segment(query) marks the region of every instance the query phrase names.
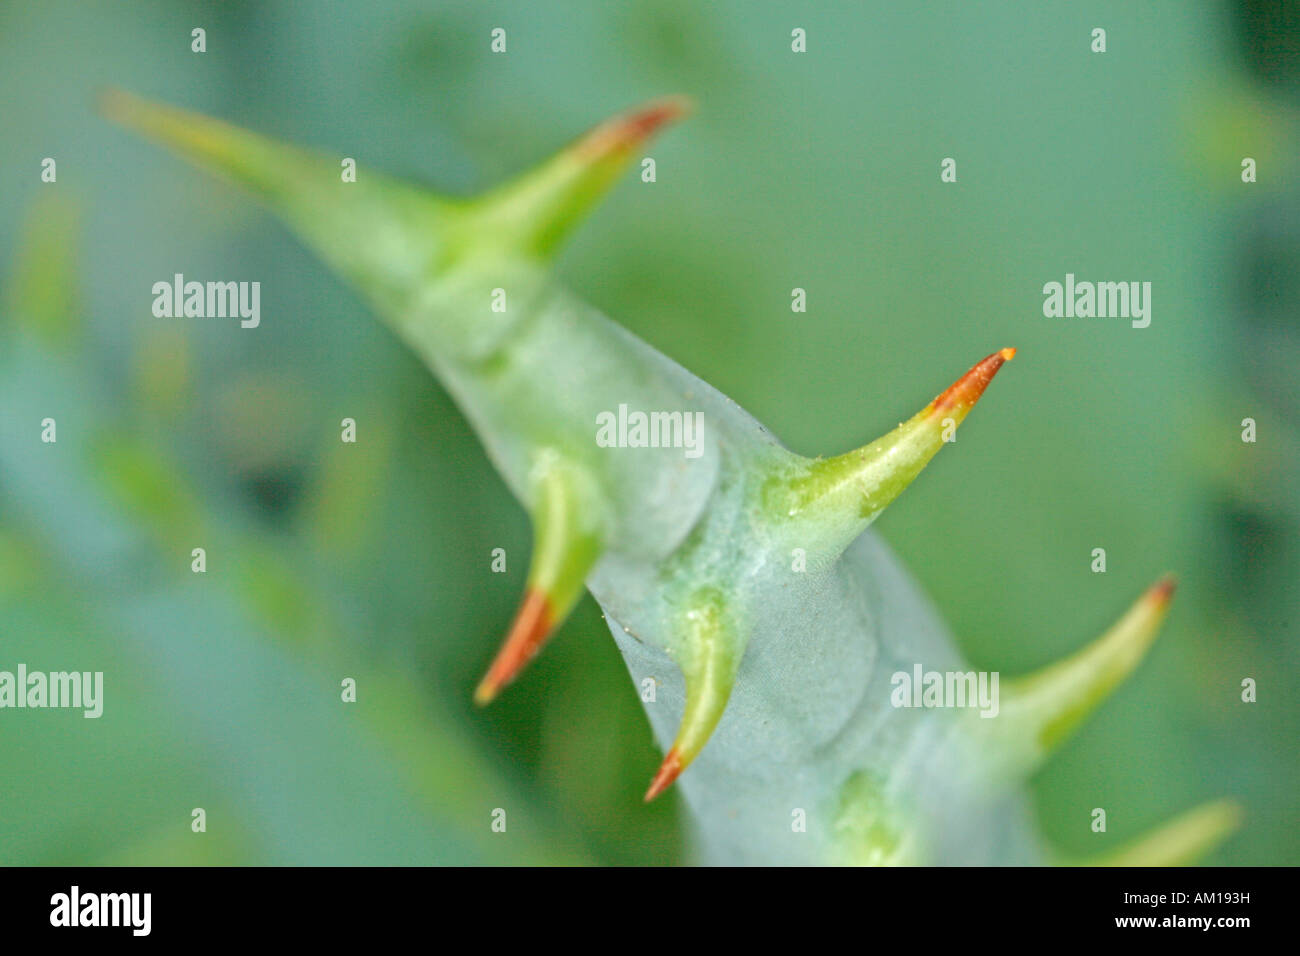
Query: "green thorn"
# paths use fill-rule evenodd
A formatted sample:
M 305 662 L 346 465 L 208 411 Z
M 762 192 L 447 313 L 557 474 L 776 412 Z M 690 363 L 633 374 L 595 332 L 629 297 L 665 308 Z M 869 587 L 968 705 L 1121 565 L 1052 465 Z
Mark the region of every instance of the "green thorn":
M 1150 587 L 1118 622 L 1096 641 L 1069 657 L 1031 675 L 1003 683 L 998 714 L 992 718 L 974 718 L 975 733 L 985 735 L 998 766 L 1027 776 L 1138 666 L 1156 637 L 1167 613 L 1174 589 L 1174 580 L 1168 576 Z
M 1228 798 L 1204 804 L 1185 812 L 1119 850 L 1076 865 L 1120 867 L 1155 866 L 1193 866 L 1217 847 L 1239 827 L 1244 815 L 1240 804 Z

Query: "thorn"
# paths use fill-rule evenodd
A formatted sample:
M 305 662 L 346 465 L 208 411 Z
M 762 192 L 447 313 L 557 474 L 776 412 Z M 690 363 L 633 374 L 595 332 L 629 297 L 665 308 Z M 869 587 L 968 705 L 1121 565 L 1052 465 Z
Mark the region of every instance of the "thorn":
M 503 687 L 513 681 L 540 649 L 558 624 L 566 617 L 581 596 L 586 576 L 601 555 L 602 543 L 596 516 L 603 511 L 601 493 L 584 468 L 569 461 L 551 448 L 537 452 L 530 475 L 534 532 L 533 552 L 524 599 L 505 641 L 473 695 L 480 706 L 493 700 Z
M 638 146 L 669 123 L 689 113 L 691 103 L 686 97 L 667 97 L 637 107 L 602 123 L 558 153 L 470 204 L 469 208 L 474 240 L 493 250 L 507 249 L 545 258 L 554 254 L 563 240 L 619 178 Z
M 992 749 L 1001 764 L 1024 773 L 1032 772 L 1140 663 L 1156 637 L 1168 611 L 1174 588 L 1174 578 L 1166 576 L 1147 589 L 1120 619 L 1105 634 L 1077 652 L 1037 672 L 1002 684 L 1000 712 L 990 720 L 976 719 L 993 743 Z
M 505 641 L 474 694 L 474 702 L 481 706 L 490 703 L 504 687 L 513 681 L 528 662 L 538 653 L 554 626 L 554 618 L 550 602 L 545 595 L 536 590 L 530 589 L 525 592 L 525 596 Z
M 726 707 L 735 679 L 738 662 L 743 654 L 745 637 L 730 616 L 725 596 L 717 588 L 705 587 L 694 593 L 688 602 L 682 618 L 681 643 L 682 669 L 685 680 L 685 707 L 676 737 L 646 794 L 646 801 L 651 800 L 672 784 L 700 753 L 711 737 Z
M 1192 808 L 1114 852 L 1098 858 L 1084 861 L 1082 865 L 1115 867 L 1154 866 L 1185 866 L 1194 864 L 1217 847 L 1240 827 L 1244 815 L 1239 803 L 1230 799 L 1221 799 Z
M 644 796 L 644 801 L 648 803 L 653 800 L 671 785 L 681 773 L 683 766 L 678 750 L 675 746 L 666 755 Z
M 411 299 L 425 295 L 430 263 L 440 260 L 461 217 L 451 212 L 451 203 L 422 186 L 400 182 L 373 170 L 347 186 L 341 182 L 339 158 L 281 142 L 211 117 L 145 99 L 111 88 L 100 95 L 99 106 L 105 117 L 158 143 L 198 166 L 244 187 L 272 209 L 312 249 L 377 305 L 388 322 L 393 308 L 404 314 Z
M 98 90 L 95 97 L 97 110 L 102 114 L 113 119 L 117 119 L 131 106 L 133 98 L 129 93 L 117 87 L 109 86 Z
M 1176 591 L 1177 583 L 1176 578 L 1171 574 L 1167 574 L 1153 585 L 1146 593 L 1145 598 L 1155 611 L 1162 611 L 1169 605 Z
M 938 451 L 953 438 L 950 429 L 964 420 L 1002 365 L 1016 354 L 1016 349 L 1005 348 L 982 359 L 911 419 L 864 447 L 832 458 L 807 461 L 805 470 L 792 479 L 785 470 L 772 476 L 764 490 L 766 508 L 778 518 L 797 521 L 799 537 L 821 552 L 837 553 L 854 540 L 919 474 Z
M 574 154 L 585 162 L 594 162 L 615 153 L 630 150 L 656 133 L 659 129 L 688 115 L 694 110 L 693 102 L 685 96 L 670 96 L 649 102 L 599 124 L 576 142 L 572 148 Z
M 931 403 L 930 410 L 932 414 L 943 413 L 958 407 L 963 413 L 972 408 L 1004 363 L 1011 360 L 1017 352 L 1014 348 L 1005 348 L 988 356 L 976 364 Z

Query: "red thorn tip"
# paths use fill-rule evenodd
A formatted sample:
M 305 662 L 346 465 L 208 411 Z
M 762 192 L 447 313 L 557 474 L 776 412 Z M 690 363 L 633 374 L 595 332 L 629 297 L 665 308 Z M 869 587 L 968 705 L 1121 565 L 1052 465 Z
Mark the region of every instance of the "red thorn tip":
M 477 704 L 484 705 L 494 699 L 503 687 L 512 681 L 539 650 L 553 627 L 553 616 L 549 599 L 541 591 L 530 588 L 526 593 L 507 637 L 485 676 L 475 692 L 474 699 Z
M 649 103 L 599 125 L 584 137 L 577 145 L 577 153 L 584 159 L 591 161 L 619 151 L 630 149 L 651 136 L 663 126 L 684 116 L 691 111 L 691 101 L 684 97 L 669 97 Z
M 1158 608 L 1162 609 L 1169 604 L 1176 590 L 1177 583 L 1175 578 L 1171 575 L 1167 575 L 1148 589 L 1147 599 Z
M 968 408 L 976 403 L 989 383 L 1004 363 L 1012 359 L 1016 353 L 1015 348 L 1006 348 L 992 354 L 976 364 L 931 403 L 931 412 L 943 412 L 961 404 Z
M 666 755 L 647 791 L 644 798 L 645 802 L 650 802 L 670 786 L 677 778 L 684 769 L 678 751 L 674 747 Z

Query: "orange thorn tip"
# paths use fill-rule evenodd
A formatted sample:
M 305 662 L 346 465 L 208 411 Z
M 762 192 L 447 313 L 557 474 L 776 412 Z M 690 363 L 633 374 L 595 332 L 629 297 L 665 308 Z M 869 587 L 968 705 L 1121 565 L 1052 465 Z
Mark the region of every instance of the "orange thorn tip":
M 501 689 L 515 679 L 525 666 L 536 654 L 553 628 L 554 618 L 550 601 L 541 591 L 530 588 L 526 592 L 522 603 L 505 641 L 474 694 L 474 702 L 482 706 L 490 702 L 499 694 Z
M 658 99 L 620 115 L 597 126 L 577 143 L 576 152 L 583 160 L 594 161 L 616 152 L 628 150 L 647 139 L 665 125 L 689 114 L 693 107 L 692 101 L 683 95 Z
M 980 361 L 933 401 L 930 407 L 932 413 L 946 411 L 959 405 L 969 408 L 977 402 L 990 382 L 1004 363 L 1015 357 L 1016 348 L 1003 348 Z
M 1175 577 L 1171 574 L 1167 574 L 1147 590 L 1146 599 L 1158 609 L 1162 609 L 1170 603 L 1176 590 L 1177 582 Z
M 650 802 L 672 785 L 684 768 L 679 753 L 675 747 L 668 752 L 659 768 L 644 797 L 645 802 Z
M 95 96 L 97 108 L 105 114 L 113 115 L 124 105 L 129 101 L 129 95 L 120 89 L 112 86 L 98 89 Z

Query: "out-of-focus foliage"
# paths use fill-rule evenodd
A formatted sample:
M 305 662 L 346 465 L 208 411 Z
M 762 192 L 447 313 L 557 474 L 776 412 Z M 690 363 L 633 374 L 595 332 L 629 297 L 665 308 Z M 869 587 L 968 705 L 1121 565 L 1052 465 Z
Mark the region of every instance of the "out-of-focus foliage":
M 527 673 L 489 712 L 472 709 L 469 694 L 510 618 L 526 569 L 528 526 L 456 410 L 415 359 L 254 203 L 111 128 L 91 110 L 99 87 L 116 84 L 357 158 L 358 163 L 469 192 L 541 158 L 595 118 L 659 92 L 693 94 L 699 114 L 655 150 L 658 182 L 627 181 L 577 238 L 561 269 L 573 289 L 740 402 L 803 454 L 840 452 L 896 424 L 891 416 L 931 397 L 916 365 L 955 366 L 1002 343 L 1018 345 L 1021 404 L 992 404 L 879 526 L 935 598 L 975 664 L 1014 673 L 1060 657 L 1163 569 L 1181 575 L 1180 598 L 1151 660 L 1036 781 L 1039 817 L 1050 840 L 1082 857 L 1099 851 L 1087 814 L 1106 806 L 1115 844 L 1188 805 L 1227 793 L 1245 804 L 1245 827 L 1215 858 L 1223 862 L 1295 862 L 1300 706 L 1296 704 L 1300 414 L 1295 392 L 1297 231 L 1295 28 L 1261 5 L 1100 4 L 1085 17 L 1065 6 L 695 4 L 157 3 L 11 4 L 0 9 L 4 293 L 0 381 L 0 665 L 105 670 L 107 710 L 98 722 L 65 712 L 0 712 L 0 862 L 674 861 L 683 853 L 671 802 L 644 807 L 639 795 L 658 758 L 625 668 L 589 600 Z M 1153 281 L 1153 325 L 1042 318 L 1040 287 L 1065 276 Z M 262 281 L 262 324 L 153 318 L 150 287 L 174 275 Z M 1108 53 L 1087 52 L 1092 26 L 1107 27 Z M 342 677 L 359 679 L 358 704 L 338 702 Z M 337 441 L 342 417 L 358 420 L 358 445 Z M 1260 703 L 1240 704 L 1240 680 L 1259 680 Z M 1259 160 L 1259 183 L 1240 183 L 1241 157 Z M 189 833 L 190 809 L 208 809 L 208 834 Z M 939 161 L 958 158 L 958 183 L 940 184 Z M 508 29 L 508 54 L 488 52 L 494 26 Z M 1240 443 L 1241 418 L 1259 421 L 1259 443 Z M 43 417 L 58 419 L 58 444 L 38 441 Z M 190 574 L 190 550 L 207 548 L 209 572 Z M 507 549 L 508 573 L 489 573 L 491 548 Z M 44 156 L 58 159 L 58 184 L 39 182 Z M 790 53 L 792 27 L 807 29 L 809 53 Z M 1092 548 L 1107 548 L 1108 573 L 1089 572 Z M 794 286 L 808 289 L 809 312 L 790 313 Z M 193 27 L 207 29 L 208 53 L 189 52 Z M 489 829 L 495 807 L 508 809 L 507 834 Z

